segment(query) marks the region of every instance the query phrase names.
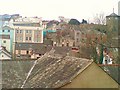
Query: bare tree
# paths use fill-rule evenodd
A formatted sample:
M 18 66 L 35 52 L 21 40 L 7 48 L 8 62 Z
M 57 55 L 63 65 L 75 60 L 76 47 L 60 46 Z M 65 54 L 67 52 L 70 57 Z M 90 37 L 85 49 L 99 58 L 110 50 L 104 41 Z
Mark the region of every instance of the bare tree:
M 106 24 L 106 20 L 105 15 L 104 13 L 99 13 L 101 14 L 97 14 L 94 16 L 94 20 L 95 24 L 100 24 L 105 25 Z

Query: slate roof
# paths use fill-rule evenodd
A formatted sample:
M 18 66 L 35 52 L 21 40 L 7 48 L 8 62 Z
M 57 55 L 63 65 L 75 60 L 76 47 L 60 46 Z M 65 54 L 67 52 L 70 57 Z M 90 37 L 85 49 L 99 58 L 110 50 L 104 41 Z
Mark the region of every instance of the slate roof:
M 120 16 L 116 15 L 118 14 L 113 13 L 108 16 L 106 17 L 120 17 Z
M 89 60 L 77 58 L 68 56 L 64 57 L 61 57 L 60 59 L 49 56 L 47 58 L 42 60 L 38 62 L 36 66 L 34 68 L 29 78 L 24 86 L 24 88 L 30 88 L 28 87 L 33 88 L 59 88 L 64 85 L 71 82 L 71 80 L 72 80 L 90 64 L 91 64 L 91 61 Z
M 2 75 L 3 75 L 2 79 L 3 83 L 3 88 L 19 88 L 23 86 L 23 88 L 58 88 L 68 83 L 69 83 L 79 74 L 92 63 L 92 61 L 87 59 L 79 58 L 68 56 L 63 56 L 59 54 L 54 54 L 54 52 L 50 53 L 47 53 L 36 61 L 5 61 L 2 62 L 3 70 Z M 34 62 L 35 62 L 37 63 L 35 64 Z M 29 76 L 28 74 L 29 72 Z
M 16 50 L 27 50 L 31 49 L 34 50 L 35 53 L 43 55 L 44 54 L 47 52 L 49 52 L 52 48 L 54 46 L 50 45 L 46 45 L 39 43 L 16 43 Z M 63 46 L 65 47 L 61 47 L 57 46 L 59 47 L 55 46 L 54 49 L 55 49 L 55 53 L 58 54 L 66 55 L 71 49 L 71 47 Z
M 17 51 L 18 50 L 27 50 L 31 49 L 36 53 L 43 54 L 47 52 L 47 51 L 51 51 L 49 50 L 53 47 L 52 46 L 48 46 L 40 43 L 16 43 L 16 47 L 15 45 Z
M 2 88 L 20 88 L 27 75 L 28 72 L 33 64 L 34 61 L 17 61 L 11 60 L 13 61 L 9 60 L 8 61 L 4 60 L 6 61 L 1 61 L 0 62 L 2 62 Z

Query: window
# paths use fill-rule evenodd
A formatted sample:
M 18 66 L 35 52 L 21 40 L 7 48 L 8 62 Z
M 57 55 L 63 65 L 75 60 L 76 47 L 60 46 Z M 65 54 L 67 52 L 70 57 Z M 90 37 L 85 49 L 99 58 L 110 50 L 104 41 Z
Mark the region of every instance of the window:
M 2 32 L 5 32 L 5 30 L 2 30 Z
M 77 32 L 77 37 L 79 34 L 79 32 Z
M 22 30 L 20 30 L 20 33 L 22 33 Z
M 6 41 L 3 41 L 3 43 L 6 43 Z
M 69 46 L 69 42 L 67 42 L 66 46 Z
M 28 30 L 26 30 L 26 33 L 28 33 Z
M 7 31 L 10 32 L 10 30 Z
M 25 52 L 28 54 L 29 54 L 29 51 Z
M 82 34 L 84 35 L 83 31 Z
M 28 37 L 26 37 L 26 40 L 28 40 Z
M 31 37 L 29 37 L 29 40 L 31 40 Z
M 22 44 L 19 44 L 19 48 L 21 45 Z
M 22 40 L 22 37 L 20 37 L 20 40 Z
M 77 37 L 77 42 L 79 42 L 79 39 Z
M 29 33 L 31 33 L 31 30 L 29 30 Z
M 17 33 L 19 33 L 19 30 L 17 30 Z

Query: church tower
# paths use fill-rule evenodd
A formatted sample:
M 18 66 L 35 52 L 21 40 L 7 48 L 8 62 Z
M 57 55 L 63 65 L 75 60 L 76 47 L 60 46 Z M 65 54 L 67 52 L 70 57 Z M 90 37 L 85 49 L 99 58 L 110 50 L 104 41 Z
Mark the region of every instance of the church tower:
M 113 9 L 113 13 L 108 16 L 106 16 L 106 20 L 107 30 L 107 34 L 109 41 L 112 45 L 113 46 L 118 46 L 118 40 L 120 33 L 120 16 L 118 16 L 118 15 L 114 13 L 114 7 Z

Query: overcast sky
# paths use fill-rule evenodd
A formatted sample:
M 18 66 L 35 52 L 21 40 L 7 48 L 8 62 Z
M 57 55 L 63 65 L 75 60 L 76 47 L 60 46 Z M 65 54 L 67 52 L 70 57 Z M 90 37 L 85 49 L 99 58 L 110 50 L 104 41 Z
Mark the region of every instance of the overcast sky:
M 111 14 L 113 11 L 113 6 L 115 10 L 115 13 L 118 13 L 118 1 L 120 1 L 120 0 L 0 0 L 0 14 L 20 14 L 20 15 L 29 17 L 34 16 L 42 17 L 44 19 L 58 19 L 58 16 L 63 16 L 67 18 L 75 18 L 79 20 L 83 19 L 83 18 L 87 20 L 90 19 L 92 19 L 98 12 L 98 14 L 104 12 L 106 16 L 107 15 Z

